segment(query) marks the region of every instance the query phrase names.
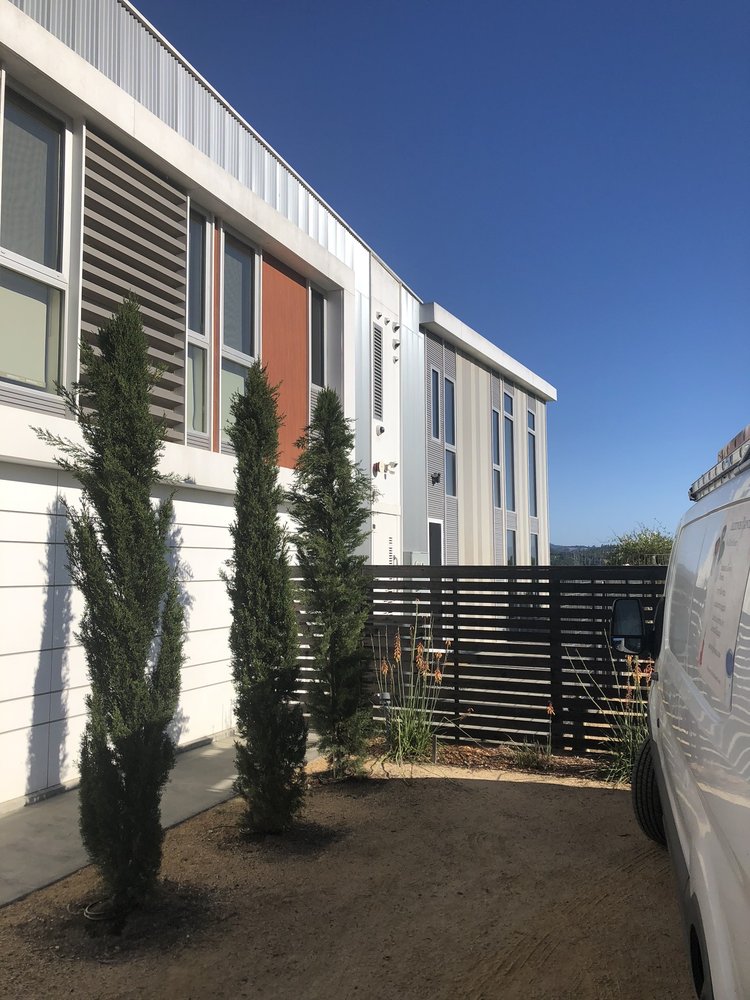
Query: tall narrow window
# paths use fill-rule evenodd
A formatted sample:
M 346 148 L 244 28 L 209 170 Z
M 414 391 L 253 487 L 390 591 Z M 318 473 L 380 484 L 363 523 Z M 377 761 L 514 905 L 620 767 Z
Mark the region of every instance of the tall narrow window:
M 506 507 L 508 511 L 515 511 L 515 481 L 514 470 L 515 466 L 514 455 L 513 399 L 507 392 L 504 396 L 504 441 L 505 483 Z
M 529 410 L 528 413 L 528 465 L 529 511 L 530 516 L 534 517 L 538 517 L 537 484 L 536 438 L 535 427 L 535 414 Z
M 457 493 L 457 481 L 456 454 L 455 450 L 446 449 L 445 454 L 445 491 L 447 496 L 452 497 L 456 497 Z
M 530 548 L 531 566 L 539 566 L 539 541 L 538 534 L 534 533 L 531 533 L 530 538 L 531 544 Z
M 66 281 L 62 271 L 61 227 L 62 223 L 63 125 L 18 95 L 6 90 L 3 126 L 2 166 L 2 186 L 0 190 L 0 242 L 3 265 L 0 269 L 0 378 L 27 387 L 52 392 L 60 373 L 62 319 Z
M 325 387 L 325 300 L 323 294 L 312 288 L 310 305 L 311 313 L 311 332 L 310 339 L 311 361 L 311 381 L 314 386 Z
M 374 326 L 373 331 L 373 386 L 372 390 L 373 400 L 373 419 L 378 420 L 383 420 L 383 333 L 380 327 Z
M 247 246 L 227 235 L 224 242 L 223 268 L 223 350 L 221 380 L 221 411 L 222 427 L 225 434 L 231 419 L 230 409 L 233 393 L 244 390 L 244 382 L 255 353 L 255 254 Z
M 446 378 L 444 383 L 445 433 L 445 441 L 447 445 L 455 446 L 456 441 L 455 434 L 455 386 L 452 380 Z
M 493 494 L 493 503 L 495 508 L 501 508 L 502 504 L 501 491 L 501 469 L 500 446 L 500 415 L 498 410 L 492 409 L 492 440 Z
M 205 293 L 206 281 L 206 219 L 196 211 L 191 211 L 189 229 L 189 263 L 188 286 L 188 328 L 192 333 L 204 336 L 206 327 Z
M 506 532 L 506 562 L 508 566 L 514 566 L 517 564 L 516 545 L 516 534 L 515 530 L 508 529 Z
M 249 249 L 230 237 L 226 237 L 224 256 L 224 334 L 223 341 L 225 347 L 248 357 L 254 357 L 254 255 Z
M 191 210 L 188 237 L 188 283 L 187 298 L 188 342 L 187 365 L 187 411 L 186 415 L 188 434 L 208 434 L 208 366 L 209 349 L 207 308 L 208 298 L 207 284 L 208 276 L 208 223 L 206 217 L 196 210 Z
M 433 439 L 440 440 L 440 376 L 438 371 L 434 367 L 431 371 L 431 435 Z
M 450 379 L 444 378 L 444 429 L 445 451 L 446 495 L 453 497 L 457 496 L 456 446 L 455 399 L 455 383 Z

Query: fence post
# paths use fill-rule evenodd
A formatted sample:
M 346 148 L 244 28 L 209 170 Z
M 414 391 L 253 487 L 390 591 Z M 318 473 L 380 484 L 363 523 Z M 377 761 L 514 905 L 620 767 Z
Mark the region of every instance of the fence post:
M 457 607 L 458 605 L 458 588 L 455 574 L 453 578 L 452 595 L 453 637 L 452 645 L 453 657 L 454 687 L 454 715 L 455 719 L 454 730 L 454 740 L 457 744 L 460 739 L 459 721 L 460 717 L 460 690 L 458 638 L 459 637 Z
M 563 746 L 563 655 L 561 621 L 561 570 L 556 567 L 550 567 L 549 590 L 550 613 L 549 654 L 550 680 L 550 698 L 554 713 L 551 728 L 552 746 L 554 750 L 561 750 Z

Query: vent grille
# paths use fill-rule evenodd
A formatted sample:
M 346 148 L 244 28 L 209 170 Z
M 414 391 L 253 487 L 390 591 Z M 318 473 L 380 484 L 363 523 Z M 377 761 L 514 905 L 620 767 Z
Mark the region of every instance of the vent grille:
M 373 419 L 378 420 L 383 420 L 383 331 L 378 327 L 373 327 Z
M 130 291 L 138 298 L 152 362 L 163 372 L 151 395 L 151 412 L 166 422 L 168 440 L 184 441 L 186 252 L 187 208 L 185 196 L 103 138 L 89 131 L 86 138 L 81 331 L 90 343 Z

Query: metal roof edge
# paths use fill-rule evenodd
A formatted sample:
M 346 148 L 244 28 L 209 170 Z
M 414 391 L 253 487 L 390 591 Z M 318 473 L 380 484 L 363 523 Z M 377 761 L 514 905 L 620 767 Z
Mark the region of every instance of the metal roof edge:
M 450 313 L 436 302 L 427 302 L 420 305 L 420 325 L 440 336 L 455 346 L 479 359 L 491 367 L 498 369 L 512 381 L 548 402 L 557 401 L 557 389 Z

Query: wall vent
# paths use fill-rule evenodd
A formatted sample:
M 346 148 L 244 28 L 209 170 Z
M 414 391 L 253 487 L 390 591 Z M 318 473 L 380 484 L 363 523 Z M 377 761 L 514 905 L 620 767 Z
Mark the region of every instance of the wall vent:
M 383 420 L 383 335 L 382 331 L 379 327 L 375 326 L 373 331 L 373 419 L 378 420 Z

